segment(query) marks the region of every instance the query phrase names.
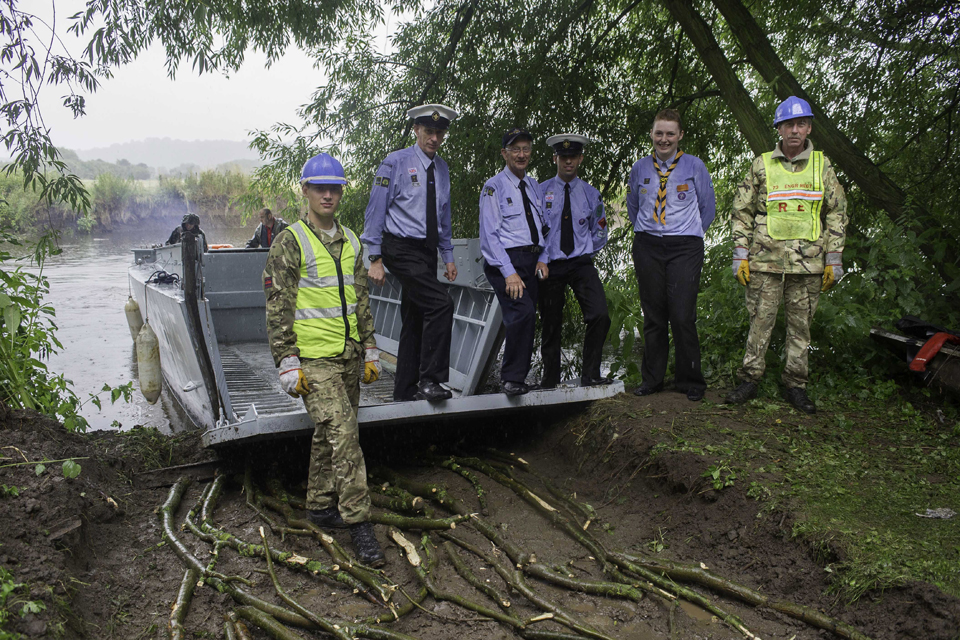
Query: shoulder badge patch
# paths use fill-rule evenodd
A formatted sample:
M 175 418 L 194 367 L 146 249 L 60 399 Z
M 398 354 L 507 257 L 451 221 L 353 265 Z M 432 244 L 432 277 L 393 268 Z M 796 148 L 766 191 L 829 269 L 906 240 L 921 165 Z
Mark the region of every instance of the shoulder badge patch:
M 377 180 L 376 184 L 383 187 L 388 187 L 390 182 L 390 178 L 384 176 L 382 177 L 378 177 Z
M 491 196 L 495 195 L 495 190 L 493 187 L 489 186 L 487 187 L 486 187 L 484 191 L 484 195 Z
M 631 193 L 631 191 L 632 191 L 630 186 L 628 184 L 627 189 L 627 193 Z
M 267 289 L 272 288 L 272 276 L 268 276 L 264 278 L 264 288 Z

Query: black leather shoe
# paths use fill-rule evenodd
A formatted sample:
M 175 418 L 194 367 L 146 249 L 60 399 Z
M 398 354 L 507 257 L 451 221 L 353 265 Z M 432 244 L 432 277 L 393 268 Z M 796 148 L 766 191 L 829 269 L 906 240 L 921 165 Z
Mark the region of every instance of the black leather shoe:
M 613 383 L 613 379 L 605 377 L 596 378 L 584 376 L 581 379 L 581 387 L 596 386 L 601 386 L 608 385 Z
M 310 522 L 322 528 L 331 529 L 344 529 L 348 526 L 342 519 L 337 507 L 332 507 L 322 510 L 308 510 L 307 514 Z
M 651 395 L 659 392 L 663 390 L 663 385 L 650 386 L 643 384 L 633 391 L 634 395 L 641 397 Z
M 758 387 L 756 383 L 748 381 L 741 383 L 725 397 L 726 404 L 742 404 L 751 399 L 756 398 L 758 391 Z
M 705 390 L 701 388 L 697 387 L 692 387 L 687 390 L 686 395 L 688 400 L 694 402 L 699 402 L 704 398 Z
M 809 398 L 802 387 L 784 388 L 783 395 L 786 400 L 797 409 L 807 414 L 816 414 L 816 406 Z
M 530 389 L 526 384 L 509 381 L 507 381 L 502 384 L 504 393 L 511 396 L 519 396 L 528 393 Z
M 416 399 L 426 400 L 433 402 L 449 399 L 452 397 L 452 392 L 435 382 L 429 381 L 419 383 Z
M 373 525 L 367 522 L 350 525 L 350 532 L 357 559 L 364 564 L 375 568 L 383 566 L 386 562 L 385 557 L 380 545 L 375 536 Z

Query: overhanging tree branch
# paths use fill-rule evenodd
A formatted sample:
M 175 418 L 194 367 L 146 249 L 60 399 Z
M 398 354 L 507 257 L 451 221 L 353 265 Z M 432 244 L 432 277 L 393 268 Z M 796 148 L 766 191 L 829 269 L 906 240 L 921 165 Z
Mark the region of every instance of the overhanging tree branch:
M 733 114 L 741 131 L 745 136 L 753 152 L 758 155 L 768 150 L 770 146 L 769 127 L 746 90 L 714 37 L 711 29 L 694 7 L 691 0 L 674 0 L 664 3 L 685 34 L 690 39 L 708 70 L 713 77 L 721 95 Z

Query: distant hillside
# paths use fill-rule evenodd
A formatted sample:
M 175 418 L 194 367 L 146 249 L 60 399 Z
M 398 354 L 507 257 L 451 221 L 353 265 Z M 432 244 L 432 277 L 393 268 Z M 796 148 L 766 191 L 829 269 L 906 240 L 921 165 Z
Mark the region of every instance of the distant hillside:
M 109 162 L 115 162 L 122 159 L 134 164 L 142 163 L 161 170 L 170 169 L 187 164 L 197 165 L 202 169 L 213 168 L 225 163 L 245 161 L 255 166 L 259 165 L 259 158 L 256 152 L 248 148 L 247 142 L 225 140 L 189 141 L 166 138 L 150 138 L 143 140 L 116 144 L 106 147 L 81 150 L 75 150 L 80 159 L 88 161 L 97 159 Z

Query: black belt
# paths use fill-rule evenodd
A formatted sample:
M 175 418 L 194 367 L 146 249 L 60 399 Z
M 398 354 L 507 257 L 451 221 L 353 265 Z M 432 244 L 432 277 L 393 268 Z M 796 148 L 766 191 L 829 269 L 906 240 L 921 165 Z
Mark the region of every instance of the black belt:
M 439 248 L 436 246 L 430 246 L 425 238 L 413 238 L 402 236 L 398 236 L 394 234 L 384 231 L 383 236 L 390 239 L 413 246 L 419 247 L 430 250 L 436 251 Z
M 544 248 L 538 245 L 525 245 L 523 246 L 513 247 L 507 248 L 507 251 L 516 251 L 523 252 L 534 253 L 538 254 L 543 252 Z

